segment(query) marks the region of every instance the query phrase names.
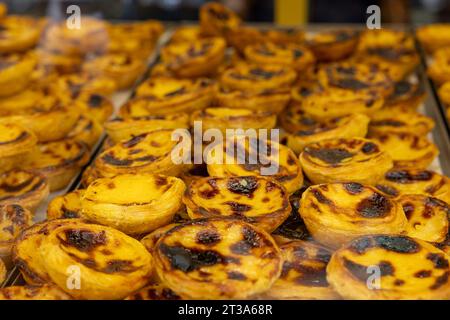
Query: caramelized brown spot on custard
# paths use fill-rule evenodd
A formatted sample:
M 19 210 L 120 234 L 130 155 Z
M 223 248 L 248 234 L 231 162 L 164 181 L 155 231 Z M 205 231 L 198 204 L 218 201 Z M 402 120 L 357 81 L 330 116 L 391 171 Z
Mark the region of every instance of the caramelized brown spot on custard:
M 323 161 L 330 164 L 337 164 L 341 162 L 345 159 L 353 157 L 353 153 L 351 153 L 344 149 L 340 148 L 324 148 L 320 149 L 306 148 L 305 151 L 310 154 L 310 155 Z
M 62 242 L 69 246 L 74 247 L 81 251 L 85 252 L 93 250 L 96 246 L 105 245 L 107 240 L 105 232 L 96 233 L 89 230 L 77 229 L 70 229 L 65 231 L 66 240 Z
M 203 230 L 199 232 L 198 231 L 196 238 L 196 242 L 200 244 L 207 245 L 213 245 L 219 242 L 220 242 L 221 238 L 219 233 L 213 230 Z
M 380 194 L 374 193 L 369 197 L 364 199 L 359 202 L 356 208 L 357 212 L 362 216 L 366 218 L 378 218 L 386 216 L 389 211 L 390 211 L 392 206 L 389 200 Z

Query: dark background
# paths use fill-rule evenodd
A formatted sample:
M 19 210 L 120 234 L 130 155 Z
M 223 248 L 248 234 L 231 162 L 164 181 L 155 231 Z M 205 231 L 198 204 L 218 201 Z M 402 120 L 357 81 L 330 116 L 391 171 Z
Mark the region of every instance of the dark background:
M 0 2 L 8 4 L 11 13 L 23 13 L 38 16 L 51 15 L 55 17 L 62 17 L 67 6 L 71 4 L 76 4 L 80 6 L 83 13 L 91 14 L 108 19 L 154 19 L 175 21 L 180 20 L 198 20 L 198 8 L 207 0 L 86 0 L 76 1 L 54 0 L 8 0 Z M 383 22 L 411 22 L 419 23 L 439 21 L 450 22 L 450 0 L 319 0 L 308 0 L 308 22 L 363 22 L 366 18 L 366 8 L 372 4 L 378 4 L 381 8 Z M 275 0 L 223 0 L 222 2 L 229 6 L 239 13 L 244 20 L 256 22 L 274 22 L 274 12 Z

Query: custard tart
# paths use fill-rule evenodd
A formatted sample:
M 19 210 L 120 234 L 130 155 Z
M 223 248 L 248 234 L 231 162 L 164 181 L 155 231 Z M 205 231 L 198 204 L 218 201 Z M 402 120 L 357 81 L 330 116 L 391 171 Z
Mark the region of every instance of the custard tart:
M 11 251 L 15 238 L 19 235 L 21 231 L 29 227 L 32 223 L 32 216 L 31 212 L 21 206 L 16 204 L 10 205 L 0 205 L 0 257 L 7 261 L 10 257 Z
M 73 108 L 77 109 L 82 113 L 87 114 L 98 123 L 103 125 L 111 116 L 113 114 L 114 108 L 112 100 L 105 96 L 94 93 L 87 93 L 85 94 L 81 94 L 73 103 Z
M 81 198 L 85 191 L 84 189 L 80 189 L 68 193 L 64 195 L 57 196 L 50 201 L 47 208 L 47 220 L 56 219 L 86 218 L 84 217 L 86 216 L 82 213 Z
M 356 239 L 334 253 L 327 267 L 327 279 L 336 291 L 345 299 L 375 300 L 391 300 L 442 299 L 446 300 L 450 298 L 450 283 L 448 279 L 449 269 L 449 257 L 442 251 L 424 241 L 400 235 L 370 235 Z
M 433 129 L 434 125 L 433 119 L 417 112 L 406 109 L 400 110 L 393 110 L 388 107 L 386 107 L 372 114 L 369 126 L 369 132 L 372 133 L 380 134 L 392 132 L 397 133 L 412 133 L 418 135 L 425 135 Z
M 242 219 L 267 231 L 271 232 L 284 222 L 289 215 L 291 210 L 288 193 L 282 186 L 271 179 L 260 177 L 250 176 L 246 177 L 210 178 L 197 179 L 190 184 L 183 197 L 183 203 L 186 205 L 188 214 L 192 219 L 229 216 Z
M 30 155 L 34 150 L 36 146 L 37 140 L 36 136 L 30 131 L 26 127 L 14 124 L 12 122 L 4 123 L 0 122 L 0 173 L 8 171 L 12 169 L 20 167 L 23 163 L 25 159 L 24 158 Z
M 429 76 L 438 84 L 442 84 L 450 80 L 450 48 L 444 48 L 437 50 L 433 55 L 433 59 L 427 70 Z
M 241 220 L 222 218 L 212 218 L 210 219 L 202 219 L 182 224 L 170 230 L 158 240 L 154 252 L 155 265 L 158 275 L 167 286 L 179 295 L 195 299 L 244 299 L 266 291 L 270 288 L 280 274 L 282 265 L 280 250 L 268 233 L 256 227 Z
M 272 299 L 315 300 L 332 300 L 340 298 L 327 281 L 326 276 L 326 268 L 331 256 L 331 252 L 327 248 L 315 243 L 298 240 L 285 243 L 280 246 L 281 253 L 283 261 L 282 273 L 269 290 L 263 294 L 263 298 Z
M 86 73 L 74 73 L 76 74 L 71 74 L 60 76 L 56 82 L 50 86 L 50 89 L 63 101 L 67 103 L 77 99 L 81 96 L 90 94 L 102 96 L 108 96 L 112 94 L 116 91 L 116 84 L 114 80 L 106 76 L 99 76 Z
M 11 170 L 0 175 L 0 205 L 17 204 L 30 210 L 34 211 L 41 202 L 46 199 L 49 193 L 49 187 L 47 182 L 43 176 L 34 173 L 30 171 L 20 170 Z
M 413 49 L 415 46 L 414 39 L 410 33 L 404 31 L 392 29 L 383 28 L 379 29 L 366 30 L 361 34 L 360 39 L 358 46 L 357 51 L 362 52 L 366 51 L 367 49 L 374 48 L 385 47 L 402 48 Z
M 251 128 L 256 130 L 259 129 L 271 129 L 275 127 L 276 123 L 276 116 L 274 113 L 265 111 L 256 111 L 248 109 L 238 108 L 212 107 L 197 111 L 191 114 L 191 123 L 197 122 L 201 122 L 203 130 L 214 129 L 220 130 L 225 134 L 227 129 L 247 129 Z
M 335 30 L 333 31 L 321 32 L 313 34 L 306 39 L 306 44 L 314 54 L 315 57 L 320 61 L 334 61 L 341 60 L 351 55 L 357 46 L 359 38 L 359 32 L 354 30 Z
M 384 177 L 378 182 L 376 186 L 379 190 L 388 195 L 394 197 L 404 194 L 420 194 L 440 199 L 450 204 L 450 182 L 449 178 L 433 171 L 420 169 L 393 169 L 385 173 Z
M 391 95 L 386 98 L 384 108 L 387 109 L 393 110 L 396 108 L 402 110 L 408 110 L 415 111 L 421 104 L 424 100 L 425 96 L 425 92 L 423 87 L 421 83 L 415 83 L 408 81 L 399 81 L 394 83 L 394 89 Z
M 246 65 L 242 65 L 226 70 L 222 75 L 220 81 L 223 86 L 228 89 L 255 92 L 263 92 L 266 90 L 271 90 L 283 87 L 289 87 L 295 80 L 297 76 L 295 71 L 293 69 L 281 66 L 271 65 L 253 65 L 250 64 Z
M 83 70 L 91 74 L 98 76 L 104 76 L 115 81 L 117 89 L 120 90 L 126 89 L 132 86 L 144 72 L 146 67 L 145 62 L 138 58 L 124 54 L 115 54 L 111 53 L 96 57 L 84 63 Z
M 416 31 L 416 36 L 420 42 L 429 53 L 433 52 L 441 48 L 445 47 L 450 46 L 450 24 L 442 23 L 436 23 L 434 24 L 430 24 L 419 27 Z
M 6 287 L 0 290 L 0 300 L 71 300 L 72 298 L 59 288 L 55 285 L 51 284 L 45 284 L 40 286 L 32 286 L 28 285 L 22 286 L 14 286 Z
M 49 232 L 58 227 L 67 224 L 77 225 L 80 221 L 77 219 L 55 219 L 53 220 L 48 220 L 35 224 L 24 230 L 17 236 L 12 249 L 12 259 L 14 264 L 20 271 L 26 283 L 33 285 L 40 285 L 50 283 L 51 280 L 43 264 L 42 258 L 40 254 L 41 245 L 43 241 L 49 234 Z
M 75 140 L 82 142 L 89 148 L 93 148 L 98 141 L 103 131 L 102 126 L 95 120 L 87 116 L 81 115 L 75 125 L 72 129 L 67 136 L 67 138 Z
M 279 29 L 274 29 L 272 28 L 267 30 L 263 30 L 263 34 L 270 42 L 278 44 L 289 44 L 291 43 L 298 44 L 302 43 L 305 39 L 305 35 L 304 31 L 295 28 Z
M 349 139 L 355 137 L 363 137 L 366 135 L 369 121 L 369 119 L 366 115 L 357 113 L 335 118 L 315 119 L 306 113 L 300 108 L 289 108 L 281 114 L 280 119 L 283 128 L 288 131 L 287 136 L 287 146 L 293 150 L 296 154 L 300 154 L 308 144 L 317 142 L 328 139 L 339 138 Z
M 158 240 L 170 230 L 176 226 L 180 225 L 180 223 L 171 223 L 166 225 L 155 230 L 141 239 L 141 242 L 151 254 Z
M 95 160 L 95 166 L 102 176 L 107 177 L 111 177 L 120 174 L 131 173 L 129 174 L 142 173 L 157 173 L 176 176 L 184 170 L 184 165 L 181 163 L 175 163 L 172 159 L 172 154 L 179 143 L 185 143 L 172 140 L 172 129 L 162 129 L 139 135 L 128 140 L 120 142 L 102 152 Z
M 342 138 L 325 140 L 307 145 L 299 157 L 301 165 L 308 179 L 314 184 L 337 182 L 355 182 L 365 184 L 373 184 L 383 177 L 384 173 L 388 170 L 392 168 L 393 164 L 392 160 L 388 153 L 381 150 L 380 146 L 376 143 L 370 140 L 362 138 Z
M 182 300 L 183 298 L 179 295 L 166 286 L 162 284 L 152 284 L 147 286 L 132 294 L 125 298 L 125 300 Z
M 92 17 L 82 16 L 80 23 L 80 28 L 71 28 L 69 24 L 64 21 L 56 23 L 52 22 L 47 28 L 43 41 L 45 48 L 49 50 L 56 50 L 65 55 L 81 55 L 93 52 L 101 52 L 105 50 L 108 41 L 107 22 Z
M 195 110 L 203 109 L 211 104 L 213 98 L 214 90 L 213 82 L 207 78 L 195 79 L 180 79 L 161 77 L 154 77 L 144 82 L 137 88 L 136 92 L 137 98 L 129 102 L 129 104 L 142 104 L 146 110 L 153 115 L 156 114 L 169 114 L 183 112 L 191 112 Z M 126 105 L 122 108 L 139 108 Z
M 408 220 L 407 235 L 413 238 L 417 238 L 429 242 L 441 242 L 445 240 L 449 229 L 450 205 L 436 198 L 430 197 L 423 195 L 401 195 L 398 199 Z
M 82 214 L 91 221 L 117 229 L 127 234 L 132 234 L 136 235 L 150 232 L 169 223 L 173 218 L 174 214 L 178 211 L 181 205 L 181 198 L 185 188 L 183 181 L 177 178 L 160 175 L 144 174 L 136 174 L 134 175 L 127 174 L 109 178 L 98 179 L 91 183 L 81 197 Z
M 206 4 L 202 5 L 199 12 L 199 19 L 201 34 L 208 36 L 222 36 L 229 30 L 235 28 L 241 24 L 241 20 L 238 15 L 228 8 L 219 3 L 215 2 L 211 2 Z
M 377 133 L 371 132 L 368 138 L 372 139 L 378 143 L 381 149 L 390 155 L 394 162 L 394 167 L 399 168 L 410 169 L 414 168 L 421 169 L 426 169 L 438 155 L 439 151 L 436 145 L 430 141 L 424 136 L 419 135 L 410 132 L 406 133 L 397 133 L 390 131 L 389 132 Z
M 0 123 L 14 123 L 28 129 L 34 133 L 39 142 L 45 142 L 57 140 L 65 138 L 75 125 L 79 117 L 79 111 L 68 106 L 64 106 L 60 104 L 51 97 L 46 101 L 53 101 L 44 106 L 45 100 L 29 110 L 28 109 L 18 110 L 16 114 L 11 114 L 5 117 L 0 118 Z
M 224 38 L 212 38 L 200 39 L 194 42 L 190 42 L 172 43 L 162 49 L 161 54 L 162 62 L 167 64 L 168 70 L 174 73 L 176 76 L 184 78 L 185 77 L 189 78 L 206 76 L 214 74 L 224 59 L 226 44 Z
M 189 117 L 187 113 L 173 113 L 175 114 L 159 115 L 151 115 L 127 116 L 114 118 L 105 123 L 105 129 L 110 139 L 116 143 L 120 141 L 131 139 L 133 136 L 137 136 L 148 132 L 163 129 L 170 129 L 189 128 Z
M 28 85 L 31 80 L 31 75 L 37 61 L 36 60 L 36 55 L 24 53 L 26 54 L 13 54 L 0 56 L 0 97 L 12 95 L 21 91 Z
M 20 52 L 26 51 L 36 45 L 39 39 L 42 24 L 36 19 L 24 16 L 19 16 L 9 15 L 0 19 L 0 53 L 3 54 L 5 53 Z
M 25 168 L 44 176 L 47 180 L 51 191 L 59 190 L 67 186 L 83 165 L 85 165 L 89 157 L 85 143 L 70 139 L 65 139 L 39 145 L 35 152 L 34 151 L 26 161 Z
M 282 111 L 286 106 L 291 98 L 290 93 L 290 88 L 286 87 L 267 89 L 257 92 L 252 91 L 232 90 L 222 86 L 217 86 L 214 102 L 223 107 L 232 108 L 243 108 L 255 111 L 278 113 Z
M 321 184 L 309 187 L 302 195 L 299 212 L 313 238 L 319 242 L 332 248 L 337 248 L 359 236 L 378 233 L 393 234 L 398 234 L 405 232 L 408 222 L 400 204 L 383 195 L 373 187 L 359 184 L 359 183 L 350 182 L 346 183 Z
M 75 224 L 62 225 L 50 231 L 42 241 L 39 250 L 43 266 L 52 281 L 67 293 L 77 299 L 122 299 L 145 285 L 151 274 L 153 265 L 152 258 L 143 245 L 136 240 L 115 229 L 98 225 L 79 222 Z M 75 282 L 73 287 L 69 285 L 68 272 L 71 268 L 79 277 L 79 287 Z
M 292 150 L 281 144 L 266 139 L 243 135 L 238 135 L 225 140 L 227 141 L 219 145 L 209 153 L 207 153 L 207 169 L 210 176 L 223 177 L 250 176 L 266 176 L 272 178 L 285 187 L 289 194 L 294 192 L 302 186 L 303 182 L 303 176 L 299 161 Z M 234 152 L 235 148 L 238 152 Z M 216 151 L 223 150 L 223 152 Z
M 245 51 L 245 58 L 253 63 L 260 65 L 278 65 L 292 68 L 299 72 L 304 71 L 315 63 L 315 58 L 312 52 L 306 47 L 296 44 L 277 44 L 269 42 L 246 46 Z
M 170 42 L 172 43 L 183 42 L 194 42 L 198 40 L 202 37 L 200 30 L 200 27 L 196 25 L 190 25 L 188 26 L 182 26 L 175 29 L 171 36 Z
M 234 48 L 240 55 L 244 55 L 245 48 L 250 45 L 253 45 L 267 42 L 268 35 L 261 30 L 255 27 L 249 26 L 241 25 L 231 29 L 227 30 L 224 35 L 228 45 Z
M 50 50 L 41 48 L 35 50 L 40 65 L 44 66 L 43 67 L 51 69 L 55 71 L 59 74 L 63 75 L 81 72 L 81 67 L 84 60 L 82 56 L 76 55 L 67 55 L 60 51 L 55 49 Z

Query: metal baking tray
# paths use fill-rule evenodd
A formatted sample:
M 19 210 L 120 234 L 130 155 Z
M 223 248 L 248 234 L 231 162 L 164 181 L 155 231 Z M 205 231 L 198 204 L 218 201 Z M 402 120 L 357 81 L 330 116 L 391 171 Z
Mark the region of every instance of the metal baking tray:
M 429 138 L 436 144 L 440 151 L 439 155 L 431 164 L 430 169 L 444 174 L 450 177 L 450 138 L 439 104 L 435 90 L 426 74 L 424 62 L 422 60 L 414 76 L 423 84 L 427 96 L 419 111 L 432 118 L 435 122 L 435 127 L 430 134 Z M 170 40 L 172 34 L 176 27 L 188 25 L 193 25 L 192 21 L 188 22 L 179 22 L 181 23 L 170 22 L 164 25 L 168 28 L 161 36 L 149 61 L 147 70 L 144 74 L 127 93 L 125 98 L 123 98 L 123 102 L 133 97 L 137 86 L 147 78 L 153 67 L 159 60 L 159 55 L 161 50 Z M 362 29 L 363 25 L 351 24 L 312 24 L 304 26 L 288 27 L 283 27 L 271 24 L 251 24 L 262 28 L 267 28 L 290 29 L 295 28 L 303 30 L 307 32 L 317 32 L 325 30 L 329 30 L 347 28 Z M 82 173 L 95 159 L 101 150 L 106 137 L 104 133 L 103 135 L 92 153 L 89 161 L 66 190 L 58 192 L 58 195 L 78 189 L 80 185 Z M 3 286 L 18 285 L 23 284 L 24 282 L 18 269 L 14 267 L 3 284 Z M 395 29 L 409 30 L 407 26 L 403 25 L 389 25 Z M 116 104 L 116 113 L 121 104 Z

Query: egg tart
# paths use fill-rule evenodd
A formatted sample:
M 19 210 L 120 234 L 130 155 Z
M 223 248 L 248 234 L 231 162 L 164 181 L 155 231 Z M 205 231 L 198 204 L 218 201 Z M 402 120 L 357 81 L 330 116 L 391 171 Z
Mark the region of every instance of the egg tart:
M 392 109 L 408 110 L 415 111 L 421 104 L 424 100 L 425 96 L 425 92 L 423 87 L 421 83 L 413 83 L 409 81 L 399 81 L 394 84 L 394 89 L 391 95 L 386 98 L 384 108 L 394 110 Z
M 101 52 L 105 50 L 108 41 L 107 22 L 92 17 L 82 16 L 80 23 L 80 28 L 72 28 L 64 21 L 56 23 L 51 23 L 47 28 L 43 41 L 44 45 L 47 50 L 56 50 L 65 55 L 81 55 L 93 52 Z
M 313 53 L 306 47 L 296 44 L 277 44 L 269 42 L 247 46 L 245 49 L 245 56 L 247 60 L 252 62 L 252 63 L 264 65 L 278 65 L 292 68 L 299 72 L 304 70 L 314 64 L 315 60 Z
M 333 290 L 327 281 L 326 276 L 326 268 L 331 256 L 331 252 L 327 248 L 315 243 L 298 240 L 289 242 L 280 246 L 281 253 L 283 261 L 282 273 L 269 290 L 263 294 L 263 298 L 272 299 L 315 300 L 332 300 L 340 298 L 338 294 Z
M 183 112 L 191 112 L 195 110 L 203 109 L 211 104 L 213 98 L 214 90 L 213 82 L 208 79 L 180 79 L 161 77 L 151 78 L 140 85 L 137 89 L 136 94 L 138 98 L 129 102 L 130 106 L 125 105 L 122 109 L 131 109 L 135 107 L 131 104 L 142 104 L 144 109 L 148 110 L 152 115 L 157 114 L 169 114 Z
M 181 197 L 185 189 L 184 183 L 178 178 L 159 175 L 145 174 L 141 174 L 131 175 L 127 174 L 125 175 L 119 175 L 113 178 L 98 179 L 91 183 L 81 197 L 82 213 L 90 220 L 103 225 L 108 225 L 128 234 L 138 234 L 147 233 L 167 224 L 172 220 L 174 215 L 181 206 Z M 129 192 L 132 188 L 133 192 Z
M 16 204 L 10 205 L 0 205 L 0 256 L 7 264 L 10 258 L 11 252 L 11 248 L 13 245 L 15 238 L 19 235 L 21 231 L 29 227 L 32 223 L 32 216 L 31 212 L 21 206 Z
M 171 36 L 170 42 L 172 43 L 183 42 L 194 42 L 201 38 L 201 36 L 200 27 L 196 25 L 188 25 L 184 26 L 181 26 L 175 29 Z
M 207 154 L 207 169 L 210 176 L 223 177 L 250 176 L 265 176 L 270 177 L 285 187 L 289 194 L 294 192 L 302 186 L 303 182 L 303 176 L 299 161 L 291 149 L 274 141 L 242 135 L 239 135 L 228 139 L 217 148 L 223 147 L 223 162 L 216 158 L 220 153 L 215 154 L 214 150 Z M 233 152 L 237 150 L 240 152 Z
M 227 44 L 235 49 L 240 55 L 244 55 L 245 48 L 250 45 L 253 45 L 266 42 L 268 38 L 268 35 L 258 28 L 250 26 L 241 25 L 231 29 L 227 30 L 225 33 L 225 37 Z
M 59 190 L 67 186 L 83 165 L 87 162 L 89 157 L 85 143 L 70 139 L 62 140 L 40 144 L 36 151 L 32 153 L 26 161 L 25 168 L 44 176 L 47 180 L 51 191 Z
M 84 63 L 83 68 L 85 72 L 98 76 L 104 76 L 115 81 L 117 89 L 120 90 L 126 89 L 132 86 L 144 72 L 146 67 L 145 62 L 138 58 L 125 54 L 115 54 L 111 53 L 96 57 Z
M 345 182 L 350 181 L 365 184 L 374 184 L 383 176 L 386 171 L 392 168 L 393 164 L 392 160 L 387 152 L 382 151 L 380 146 L 376 143 L 370 140 L 362 138 L 341 138 L 325 140 L 310 144 L 305 147 L 299 158 L 302 167 L 309 180 L 315 184 L 337 182 Z
M 41 286 L 32 286 L 28 285 L 22 286 L 14 286 L 6 287 L 0 290 L 0 300 L 71 300 L 72 298 L 63 291 L 56 286 L 52 284 L 45 284 Z
M 174 113 L 172 114 L 162 115 L 128 116 L 114 118 L 105 123 L 105 129 L 110 139 L 116 143 L 120 141 L 131 139 L 133 136 L 137 136 L 151 131 L 163 129 L 168 129 L 189 128 L 189 117 L 187 113 Z
M 194 220 L 171 229 L 158 240 L 154 252 L 155 265 L 158 275 L 168 287 L 180 295 L 195 299 L 242 299 L 250 297 L 268 290 L 280 274 L 282 262 L 280 251 L 274 241 L 268 233 L 256 227 L 241 220 L 222 218 Z
M 111 177 L 115 175 L 128 173 L 132 174 L 139 173 L 159 173 L 168 175 L 177 176 L 184 168 L 183 164 L 178 164 L 172 161 L 172 152 L 179 142 L 172 140 L 172 129 L 162 129 L 139 135 L 134 137 L 129 140 L 118 143 L 102 152 L 97 158 L 94 165 L 103 177 Z
M 183 197 L 183 201 L 187 208 L 187 212 L 192 219 L 213 217 L 230 216 L 243 219 L 269 232 L 274 230 L 289 216 L 291 209 L 288 198 L 288 194 L 282 186 L 270 179 L 259 177 L 247 176 L 249 177 L 209 178 L 197 179 L 191 183 Z
M 450 181 L 448 177 L 429 170 L 417 169 L 393 169 L 385 173 L 384 177 L 378 182 L 376 186 L 379 190 L 388 195 L 394 197 L 404 194 L 420 194 L 440 199 L 450 204 Z
M 32 54 L 13 54 L 0 56 L 0 97 L 12 95 L 17 93 L 24 89 L 28 85 L 31 80 L 31 75 L 36 63 L 36 56 Z
M 291 43 L 298 44 L 302 43 L 305 39 L 305 35 L 304 31 L 295 28 L 279 29 L 274 29 L 272 28 L 267 30 L 263 30 L 264 35 L 270 42 L 278 44 L 289 44 Z
M 81 202 L 81 198 L 85 191 L 84 189 L 79 189 L 63 195 L 58 196 L 52 199 L 49 203 L 47 209 L 47 220 L 56 219 L 86 218 L 82 211 Z
M 369 132 L 379 134 L 392 132 L 399 133 L 411 133 L 419 135 L 425 135 L 433 129 L 434 125 L 433 119 L 417 112 L 406 109 L 400 110 L 392 110 L 387 107 L 372 114 L 369 126 Z
M 189 78 L 207 76 L 213 74 L 224 60 L 224 56 L 226 44 L 224 38 L 212 38 L 200 39 L 194 42 L 183 42 L 170 44 L 162 49 L 161 54 L 162 62 L 166 63 L 169 71 L 173 72 L 176 76 Z
M 83 171 L 80 183 L 80 187 L 85 188 L 86 188 L 95 180 L 102 177 L 101 173 L 95 168 L 95 165 L 91 164 Z
M 6 278 L 6 274 L 7 272 L 6 267 L 3 262 L 1 258 L 0 261 L 0 286 L 3 283 Z
M 82 142 L 90 149 L 97 143 L 102 133 L 103 129 L 101 125 L 95 120 L 83 115 L 81 115 L 75 125 L 66 137 L 68 138 Z
M 313 34 L 305 40 L 307 45 L 319 61 L 334 61 L 341 60 L 352 54 L 358 44 L 359 36 L 359 32 L 354 30 L 336 30 L 332 31 L 321 32 Z
M 44 177 L 38 174 L 32 173 L 31 171 L 19 170 L 11 170 L 0 175 L 0 205 L 17 204 L 32 211 L 49 195 L 49 187 Z
M 414 168 L 423 169 L 427 168 L 438 155 L 439 151 L 436 145 L 430 141 L 425 136 L 421 136 L 414 133 L 397 133 L 393 132 L 373 133 L 371 131 L 369 137 L 378 143 L 381 149 L 390 155 L 394 162 L 394 167 L 399 168 Z
M 235 28 L 241 24 L 241 20 L 238 15 L 228 8 L 219 3 L 215 2 L 205 3 L 200 9 L 199 14 L 200 31 L 203 35 L 212 36 L 223 36 L 225 33 L 227 31 Z
M 209 176 L 207 169 L 207 165 L 204 163 L 200 164 L 194 164 L 180 175 L 179 177 L 185 182 L 186 186 L 190 186 L 191 182 L 197 179 L 207 177 Z
M 449 267 L 449 257 L 432 245 L 420 240 L 400 235 L 369 235 L 354 240 L 334 253 L 327 267 L 327 280 L 344 299 L 378 300 L 450 299 L 450 285 L 448 281 Z M 378 275 L 379 282 L 373 279 Z
M 436 23 L 434 24 L 430 24 L 419 27 L 416 31 L 416 36 L 420 42 L 429 53 L 433 52 L 441 48 L 446 47 L 450 45 L 450 24 L 440 23 Z
M 73 102 L 73 107 L 78 110 L 82 113 L 87 114 L 93 119 L 100 124 L 104 124 L 111 116 L 113 114 L 114 108 L 112 100 L 105 96 L 94 93 L 88 93 L 82 94 Z
M 155 230 L 144 237 L 140 240 L 142 244 L 143 244 L 151 254 L 158 240 L 170 230 L 176 226 L 180 225 L 180 223 L 171 223 L 166 225 Z
M 450 105 L 450 81 L 447 81 L 449 82 L 445 82 L 442 86 L 439 87 L 438 92 L 439 97 L 446 106 L 447 107 L 449 107 Z
M 20 16 L 10 15 L 2 18 L 0 22 L 0 53 L 24 52 L 37 44 L 42 26 L 40 22 L 36 19 L 24 16 Z
M 306 113 L 300 108 L 290 108 L 282 113 L 280 117 L 280 121 L 283 128 L 289 132 L 287 135 L 287 146 L 293 150 L 297 154 L 301 153 L 306 146 L 311 143 L 315 143 L 323 140 L 337 138 L 345 138 L 362 137 L 366 136 L 369 119 L 366 115 L 357 113 L 335 118 L 315 119 Z
M 332 248 L 337 248 L 359 236 L 378 233 L 382 232 L 386 234 L 399 234 L 405 231 L 407 224 L 407 220 L 400 204 L 385 196 L 372 187 L 353 182 L 345 183 L 322 184 L 309 187 L 302 195 L 299 212 L 313 238 L 319 242 Z
M 441 242 L 445 240 L 449 229 L 450 205 L 436 198 L 416 194 L 414 195 L 403 195 L 398 198 L 398 202 L 402 205 L 405 214 L 408 220 L 407 235 L 413 238 L 417 238 L 429 242 Z
M 39 250 L 43 265 L 52 281 L 67 293 L 77 299 L 121 299 L 144 286 L 147 282 L 151 274 L 153 265 L 151 256 L 140 242 L 112 228 L 79 222 L 75 224 L 62 225 L 50 231 L 41 244 Z M 68 281 L 67 270 L 71 267 L 75 267 L 79 270 L 80 282 L 79 288 L 72 288 L 66 285 Z
M 182 300 L 183 298 L 179 295 L 166 286 L 162 284 L 151 284 L 125 298 L 125 300 Z
M 154 20 L 148 19 L 150 20 L 135 21 L 123 23 L 116 23 L 107 25 L 107 28 L 110 35 L 119 34 L 133 38 L 137 38 L 149 42 L 155 42 L 158 38 L 164 31 L 164 26 L 160 21 Z
M 437 50 L 433 55 L 433 61 L 429 66 L 427 70 L 428 74 L 433 80 L 439 84 L 442 84 L 450 80 L 450 48 L 445 48 Z
M 24 163 L 24 158 L 30 154 L 35 148 L 37 141 L 36 136 L 30 131 L 22 126 L 11 123 L 2 123 L 0 120 L 0 172 L 5 172 L 14 168 L 20 167 Z
M 0 122 L 7 123 L 14 123 L 28 129 L 34 133 L 39 142 L 45 142 L 63 139 L 72 129 L 76 123 L 79 117 L 79 111 L 68 106 L 64 106 L 53 99 L 54 98 L 49 96 L 50 104 L 44 106 L 45 100 L 30 109 L 17 110 L 15 114 L 8 115 L 8 117 L 0 118 Z
M 270 90 L 282 87 L 288 87 L 296 80 L 296 72 L 292 69 L 281 66 L 269 65 L 239 65 L 239 66 L 226 70 L 222 75 L 220 80 L 222 85 L 227 88 L 233 90 L 238 90 L 256 92 L 254 91 L 261 92 L 266 90 Z
M 40 65 L 50 69 L 54 70 L 59 74 L 63 75 L 81 72 L 81 67 L 84 60 L 82 56 L 76 55 L 69 55 L 65 54 L 59 50 L 55 49 L 50 49 L 39 48 L 35 50 Z
M 274 113 L 266 111 L 255 111 L 250 109 L 219 107 L 211 107 L 203 110 L 195 111 L 191 116 L 191 123 L 197 121 L 201 121 L 203 130 L 214 129 L 220 129 L 225 135 L 226 129 L 239 129 L 237 128 L 246 129 L 250 128 L 257 129 L 271 129 L 275 127 L 276 121 L 276 116 Z
M 33 285 L 40 285 L 50 283 L 51 280 L 43 264 L 42 257 L 39 253 L 42 242 L 49 234 L 50 231 L 64 224 L 77 224 L 81 221 L 78 219 L 56 219 L 52 220 L 48 220 L 35 224 L 24 230 L 17 236 L 12 249 L 12 259 L 14 264 L 20 271 L 26 283 Z
M 222 86 L 218 86 L 216 90 L 215 100 L 218 105 L 229 108 L 243 108 L 255 111 L 278 113 L 284 109 L 290 100 L 290 88 L 288 87 L 275 88 L 271 89 L 266 89 L 259 92 L 252 91 L 232 90 Z

